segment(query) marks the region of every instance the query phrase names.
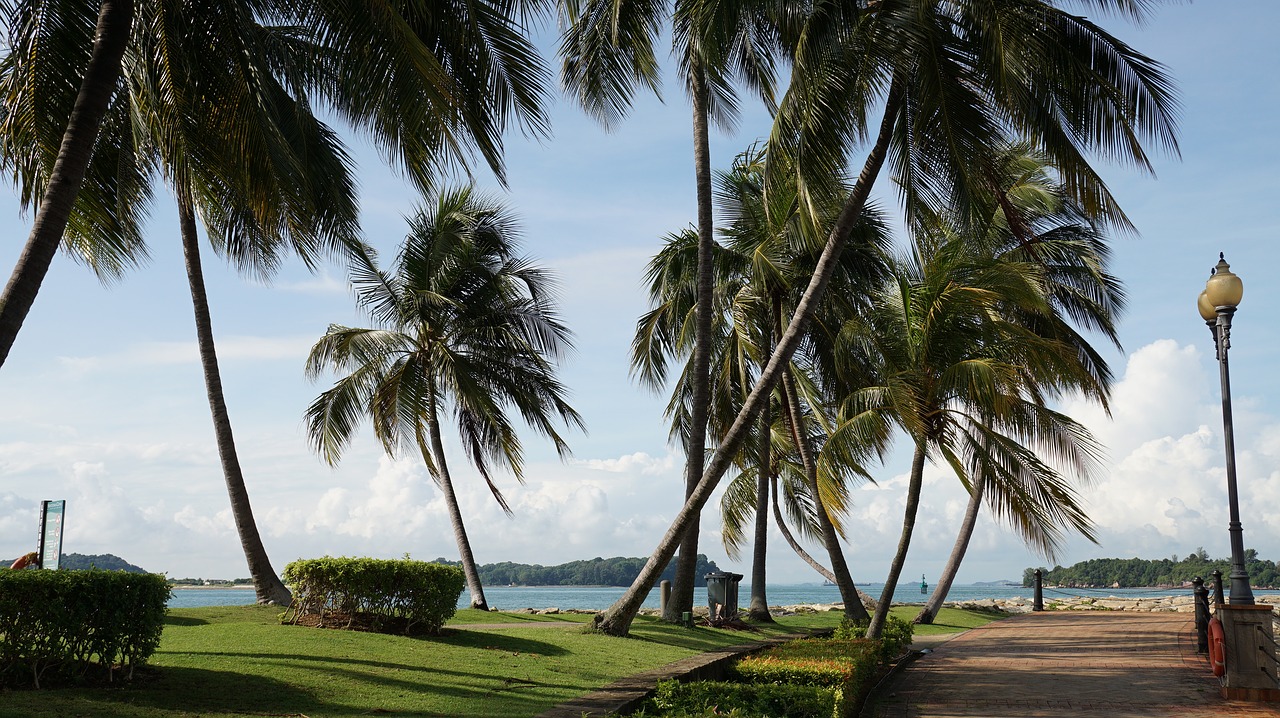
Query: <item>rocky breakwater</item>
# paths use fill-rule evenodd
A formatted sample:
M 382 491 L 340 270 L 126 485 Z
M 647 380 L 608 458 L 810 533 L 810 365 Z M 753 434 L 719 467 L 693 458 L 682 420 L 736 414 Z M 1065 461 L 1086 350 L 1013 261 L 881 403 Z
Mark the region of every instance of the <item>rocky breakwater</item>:
M 1144 597 L 1093 596 L 1071 595 L 1046 596 L 1043 600 L 1045 610 L 1072 611 L 1118 611 L 1194 613 L 1194 598 L 1189 592 L 1175 595 Z M 1007 613 L 1023 613 L 1032 611 L 1033 601 L 1032 597 L 1014 597 L 1005 599 L 988 599 L 946 603 L 948 607 L 973 610 L 1000 611 Z M 1267 595 L 1256 597 L 1257 604 L 1267 604 L 1275 607 L 1280 606 L 1280 595 Z

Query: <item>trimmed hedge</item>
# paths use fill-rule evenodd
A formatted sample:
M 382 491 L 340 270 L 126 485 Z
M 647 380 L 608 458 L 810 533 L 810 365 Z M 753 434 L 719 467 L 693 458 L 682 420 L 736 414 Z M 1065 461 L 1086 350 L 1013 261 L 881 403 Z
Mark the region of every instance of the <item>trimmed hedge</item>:
M 880 639 L 880 657 L 884 662 L 889 663 L 901 656 L 909 649 L 913 639 L 914 627 L 912 623 L 893 615 L 888 615 Z M 846 617 L 834 631 L 832 635 L 833 639 L 864 639 L 866 632 L 867 625 L 854 622 Z
M 133 668 L 146 662 L 159 646 L 170 589 L 163 575 L 89 570 L 0 570 L 0 684 L 12 687 L 39 686 L 53 682 L 103 677 L 110 682 L 120 670 L 132 678 Z
M 739 718 L 820 718 L 824 716 L 838 718 L 837 707 L 840 702 L 840 689 L 810 685 L 754 684 L 703 681 L 686 683 L 670 680 L 659 682 L 653 695 L 646 704 L 640 715 L 662 716 L 666 718 L 692 718 L 706 716 L 733 716 Z
M 388 633 L 438 635 L 444 623 L 454 615 L 459 597 L 465 585 L 464 573 L 457 567 L 411 560 L 384 560 L 368 558 L 325 558 L 294 561 L 285 567 L 284 578 L 293 591 L 294 601 L 282 617 L 282 622 L 324 627 L 366 630 Z

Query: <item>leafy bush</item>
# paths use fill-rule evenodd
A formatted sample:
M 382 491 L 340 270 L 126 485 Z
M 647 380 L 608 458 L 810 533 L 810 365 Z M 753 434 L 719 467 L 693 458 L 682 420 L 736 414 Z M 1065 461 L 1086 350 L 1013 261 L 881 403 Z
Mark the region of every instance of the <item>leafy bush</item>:
M 907 651 L 912 642 L 914 628 L 913 624 L 896 616 L 888 615 L 880 639 L 880 657 L 882 661 L 888 662 L 900 656 Z M 867 625 L 858 623 L 847 618 L 833 631 L 832 638 L 840 640 L 865 638 Z
M 102 676 L 111 681 L 117 669 L 126 669 L 130 678 L 135 666 L 145 663 L 159 646 L 170 589 L 163 575 L 99 571 L 61 570 L 0 571 L 0 685 L 38 687 L 45 682 Z
M 294 601 L 281 619 L 287 623 L 411 634 L 437 635 L 445 622 L 454 615 L 458 599 L 465 585 L 464 573 L 457 567 L 411 560 L 383 560 L 367 558 L 326 558 L 298 560 L 287 565 L 283 577 L 293 590 Z
M 736 718 L 819 718 L 823 716 L 835 716 L 839 699 L 839 689 L 807 685 L 763 684 L 752 684 L 725 682 L 698 682 L 686 683 L 671 680 L 660 682 L 640 715 L 669 718 L 692 718 L 706 716 L 732 716 Z

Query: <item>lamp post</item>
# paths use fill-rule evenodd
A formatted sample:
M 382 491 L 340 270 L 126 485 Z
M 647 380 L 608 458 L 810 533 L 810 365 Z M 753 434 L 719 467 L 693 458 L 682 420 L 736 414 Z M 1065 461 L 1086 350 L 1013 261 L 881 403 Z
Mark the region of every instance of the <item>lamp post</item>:
M 1229 603 L 1233 605 L 1251 605 L 1255 603 L 1245 565 L 1242 531 L 1240 520 L 1235 461 L 1228 355 L 1232 318 L 1242 297 L 1243 287 L 1241 279 L 1231 271 L 1221 252 L 1219 260 L 1197 301 L 1200 314 L 1212 331 L 1220 370 L 1227 478 L 1230 519 L 1229 528 L 1231 551 L 1231 559 Z

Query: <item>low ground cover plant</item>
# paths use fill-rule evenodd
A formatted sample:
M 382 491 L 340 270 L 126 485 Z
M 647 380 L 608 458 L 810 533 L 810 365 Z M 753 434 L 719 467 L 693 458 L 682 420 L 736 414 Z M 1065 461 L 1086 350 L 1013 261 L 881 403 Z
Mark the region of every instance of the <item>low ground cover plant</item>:
M 36 687 L 90 681 L 112 681 L 119 677 L 132 677 L 134 668 L 147 662 L 160 644 L 170 589 L 163 575 L 89 570 L 38 571 L 34 570 L 0 571 L 0 687 Z
M 339 628 L 411 635 L 438 635 L 444 624 L 456 611 L 458 599 L 465 585 L 464 573 L 458 567 L 407 559 L 326 558 L 291 561 L 285 568 L 284 579 L 293 589 L 294 601 L 281 619 L 286 623 L 319 627 Z

